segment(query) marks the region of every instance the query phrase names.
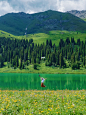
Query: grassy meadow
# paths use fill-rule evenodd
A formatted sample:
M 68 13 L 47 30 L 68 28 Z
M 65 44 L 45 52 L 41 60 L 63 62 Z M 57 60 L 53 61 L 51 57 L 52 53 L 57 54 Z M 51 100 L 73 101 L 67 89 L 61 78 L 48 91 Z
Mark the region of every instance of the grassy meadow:
M 21 36 L 21 38 L 19 37 L 18 39 L 24 38 L 22 39 L 29 39 L 27 40 L 32 39 L 33 39 L 33 42 L 37 44 L 39 43 L 40 44 L 44 43 L 42 42 L 46 43 L 47 38 L 48 40 L 51 39 L 52 40 L 52 44 L 54 44 L 55 43 L 57 47 L 59 44 L 60 39 L 63 39 L 65 41 L 68 36 L 71 40 L 71 37 L 74 37 L 74 39 L 77 43 L 77 39 L 81 39 L 79 40 L 84 41 L 86 40 L 86 33 L 75 32 L 69 31 L 65 31 L 53 30 L 55 31 L 50 31 L 50 32 L 46 34 L 45 33 L 31 34 L 26 35 L 28 36 L 24 35 L 26 36 Z
M 13 90 L 0 90 L 0 115 L 86 115 L 86 90 L 58 90 L 54 91 L 46 90 L 41 91 L 33 90 L 19 91 Z
M 84 41 L 86 40 L 86 33 L 83 33 L 71 31 L 64 31 L 56 30 L 50 31 L 46 34 L 47 33 L 39 33 L 33 34 L 29 34 L 22 36 L 16 36 L 9 33 L 5 32 L 1 30 L 0 31 L 0 37 L 4 37 L 13 39 L 17 38 L 15 39 L 29 39 L 27 40 L 32 39 L 34 40 L 32 41 L 36 44 L 42 44 L 43 42 L 46 43 L 47 38 L 48 40 L 51 39 L 53 44 L 55 43 L 57 47 L 61 38 L 62 39 L 65 41 L 65 40 L 68 36 L 71 40 L 71 37 L 74 37 L 74 39 L 77 43 L 77 39 L 81 39 L 79 40 Z

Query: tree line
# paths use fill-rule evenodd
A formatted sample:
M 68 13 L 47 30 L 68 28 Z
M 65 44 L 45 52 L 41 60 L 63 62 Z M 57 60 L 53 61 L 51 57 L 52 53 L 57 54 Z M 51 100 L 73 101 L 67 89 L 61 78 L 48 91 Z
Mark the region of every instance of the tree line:
M 0 37 L 0 67 L 1 69 L 4 65 L 4 62 L 6 62 L 8 63 L 8 67 L 10 67 L 24 69 L 30 64 L 35 64 L 33 65 L 40 64 L 41 62 L 41 57 L 45 57 L 44 61 L 46 66 L 53 66 L 63 68 L 71 67 L 73 69 L 80 69 L 80 67 L 86 67 L 86 41 L 84 42 L 79 39 L 78 38 L 76 43 L 74 39 L 74 38 L 69 39 L 69 37 L 66 38 L 65 41 L 62 39 L 60 39 L 59 44 L 57 47 L 55 44 L 52 44 L 52 40 L 50 39 L 49 41 L 47 38 L 46 43 L 40 44 L 35 44 L 33 43 L 33 39 L 29 39 L 29 41 L 24 39 L 18 40 L 20 39 L 14 39 L 10 38 Z

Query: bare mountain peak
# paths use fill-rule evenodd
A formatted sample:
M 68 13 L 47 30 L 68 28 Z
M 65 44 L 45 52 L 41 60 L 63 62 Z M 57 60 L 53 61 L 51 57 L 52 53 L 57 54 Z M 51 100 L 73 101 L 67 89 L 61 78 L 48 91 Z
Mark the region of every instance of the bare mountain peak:
M 82 19 L 86 19 L 86 10 L 78 11 L 80 10 L 70 10 L 72 11 L 67 11 L 67 12 L 72 14 Z

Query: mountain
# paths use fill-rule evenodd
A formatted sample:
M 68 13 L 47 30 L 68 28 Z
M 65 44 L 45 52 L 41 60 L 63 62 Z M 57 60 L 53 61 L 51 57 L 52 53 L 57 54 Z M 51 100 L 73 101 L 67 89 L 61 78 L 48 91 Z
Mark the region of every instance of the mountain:
M 25 31 L 26 26 L 28 22 L 28 15 L 30 14 L 26 14 L 22 12 L 18 12 L 20 13 L 9 13 L 5 15 L 0 17 L 0 30 L 2 30 L 15 35 L 23 35 Z
M 72 10 L 67 12 L 70 13 L 82 19 L 86 19 L 86 10 L 79 11 L 77 10 Z
M 69 12 L 64 13 L 56 11 L 48 10 L 48 11 L 32 14 L 27 14 L 23 12 L 15 13 L 9 13 L 5 15 L 0 17 L 0 30 L 2 30 L 15 35 L 25 35 L 25 33 L 29 34 L 38 33 L 47 33 L 48 31 L 55 30 L 60 30 L 75 31 L 86 32 L 86 22 L 81 19 L 77 17 L 72 14 L 68 13 Z

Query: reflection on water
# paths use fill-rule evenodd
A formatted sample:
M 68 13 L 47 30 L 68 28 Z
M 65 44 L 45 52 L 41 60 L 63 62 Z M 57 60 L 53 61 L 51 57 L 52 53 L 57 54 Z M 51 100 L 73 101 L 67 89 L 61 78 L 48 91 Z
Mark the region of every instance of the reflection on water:
M 82 75 L 68 74 L 40 74 L 41 77 L 47 78 L 47 80 L 45 82 L 46 87 L 45 88 L 41 88 L 41 82 L 39 76 L 39 74 L 21 74 L 17 73 L 19 74 L 15 73 L 16 74 L 12 73 L 0 73 L 0 89 L 6 90 L 4 89 L 17 90 L 31 90 L 29 89 L 33 90 L 31 89 L 35 90 L 33 89 L 42 90 L 48 89 L 51 90 L 59 90 L 57 89 L 61 90 L 66 89 L 73 90 L 82 89 L 86 89 L 86 75 Z

